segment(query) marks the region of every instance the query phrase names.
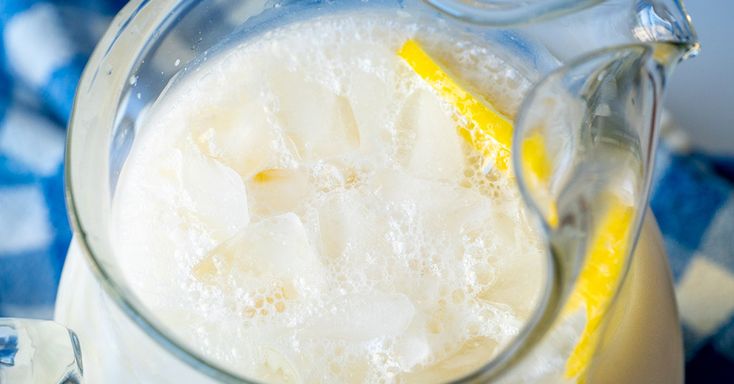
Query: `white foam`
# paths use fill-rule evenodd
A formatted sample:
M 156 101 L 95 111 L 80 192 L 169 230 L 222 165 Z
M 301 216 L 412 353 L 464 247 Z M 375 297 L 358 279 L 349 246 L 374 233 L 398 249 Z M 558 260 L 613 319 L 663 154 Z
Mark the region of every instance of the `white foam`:
M 176 333 L 199 352 L 244 375 L 266 381 L 295 382 L 374 382 L 442 380 L 465 374 L 485 363 L 517 333 L 535 304 L 543 278 L 541 246 L 537 234 L 525 219 L 522 203 L 512 180 L 498 173 L 482 174 L 480 157 L 457 134 L 457 118 L 452 109 L 397 56 L 398 48 L 409 38 L 417 37 L 433 56 L 501 110 L 513 114 L 528 82 L 489 48 L 466 36 L 393 14 L 367 12 L 299 22 L 270 31 L 212 59 L 181 80 L 151 112 L 123 170 L 114 203 L 113 242 L 120 266 L 141 299 Z

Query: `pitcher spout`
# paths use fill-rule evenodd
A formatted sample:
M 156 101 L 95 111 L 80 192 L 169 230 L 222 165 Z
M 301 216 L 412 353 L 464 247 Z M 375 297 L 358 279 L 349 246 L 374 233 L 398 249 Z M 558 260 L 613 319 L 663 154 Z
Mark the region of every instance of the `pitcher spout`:
M 656 58 L 668 65 L 672 65 L 677 62 L 697 55 L 700 50 L 700 44 L 694 27 L 683 3 L 679 0 L 637 0 L 635 9 L 636 17 L 636 24 L 632 31 L 635 38 L 641 42 L 652 43 L 662 46 L 667 46 L 667 48 L 657 47 Z
M 512 151 L 513 165 L 523 197 L 543 225 L 558 282 L 546 310 L 558 313 L 555 322 L 538 343 L 552 342 L 554 333 L 569 326 L 574 313 L 585 315 L 586 321 L 568 355 L 564 376 L 582 382 L 591 372 L 590 363 L 600 349 L 605 316 L 613 304 L 630 262 L 647 204 L 664 88 L 668 76 L 678 62 L 698 53 L 699 43 L 689 17 L 679 0 L 635 0 L 631 22 L 629 2 L 607 2 L 597 9 L 589 8 L 579 22 L 588 24 L 598 22 L 601 39 L 578 39 L 576 45 L 548 45 L 556 52 L 564 54 L 583 52 L 539 81 L 525 99 L 516 120 Z M 554 36 L 574 36 L 578 29 L 566 30 L 566 24 L 553 27 Z

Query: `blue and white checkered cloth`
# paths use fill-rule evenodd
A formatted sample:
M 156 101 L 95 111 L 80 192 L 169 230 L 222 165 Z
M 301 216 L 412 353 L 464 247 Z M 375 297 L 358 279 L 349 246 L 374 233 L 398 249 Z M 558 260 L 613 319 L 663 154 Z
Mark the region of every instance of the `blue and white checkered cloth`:
M 0 0 L 0 316 L 51 317 L 56 288 L 71 235 L 64 206 L 62 176 L 65 126 L 69 116 L 74 90 L 83 66 L 95 43 L 116 11 L 124 4 L 124 0 Z M 693 382 L 734 382 L 734 158 L 716 158 L 698 153 L 681 153 L 663 145 L 659 154 L 651 205 L 663 232 L 674 276 L 684 330 L 687 358 L 687 379 Z

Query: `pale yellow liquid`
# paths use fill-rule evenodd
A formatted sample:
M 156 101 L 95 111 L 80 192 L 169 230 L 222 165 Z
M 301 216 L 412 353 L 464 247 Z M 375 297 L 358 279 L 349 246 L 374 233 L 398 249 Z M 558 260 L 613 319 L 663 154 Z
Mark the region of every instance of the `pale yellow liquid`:
M 246 377 L 273 382 L 414 382 L 441 381 L 459 377 L 483 366 L 513 339 L 534 309 L 546 276 L 544 246 L 509 174 L 481 169 L 482 159 L 456 132 L 462 118 L 395 54 L 406 39 L 417 38 L 434 58 L 510 118 L 530 83 L 497 51 L 457 32 L 426 25 L 395 13 L 367 13 L 327 17 L 291 24 L 225 51 L 185 75 L 148 114 L 118 182 L 113 209 L 112 242 L 119 265 L 136 294 L 164 324 L 200 354 Z

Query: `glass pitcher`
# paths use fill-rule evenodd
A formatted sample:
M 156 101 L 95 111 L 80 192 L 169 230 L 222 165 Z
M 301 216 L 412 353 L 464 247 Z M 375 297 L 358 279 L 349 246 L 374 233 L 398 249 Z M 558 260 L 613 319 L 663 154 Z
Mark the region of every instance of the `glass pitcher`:
M 120 12 L 94 52 L 79 84 L 69 131 L 67 154 L 67 200 L 75 235 L 63 274 L 57 302 L 56 321 L 74 330 L 81 346 L 84 382 L 216 382 L 249 383 L 248 378 L 195 352 L 196 337 L 179 338 L 163 326 L 133 293 L 119 271 L 109 240 L 109 215 L 118 176 L 139 131 L 141 117 L 182 70 L 194 66 L 232 36 L 252 36 L 289 21 L 350 9 L 388 7 L 459 27 L 511 53 L 524 66 L 533 85 L 514 117 L 511 166 L 530 212 L 536 215 L 546 238 L 547 250 L 545 292 L 529 321 L 503 351 L 466 377 L 426 378 L 434 381 L 489 382 L 682 382 L 682 345 L 671 281 L 657 228 L 646 206 L 665 81 L 677 62 L 698 52 L 697 38 L 682 4 L 674 0 L 482 0 L 311 0 L 251 0 L 245 1 L 133 0 Z M 21 344 L 14 347 L 15 354 L 30 346 Z

